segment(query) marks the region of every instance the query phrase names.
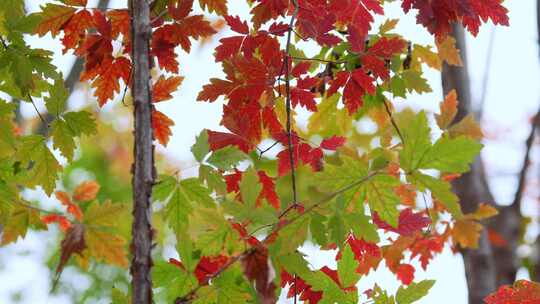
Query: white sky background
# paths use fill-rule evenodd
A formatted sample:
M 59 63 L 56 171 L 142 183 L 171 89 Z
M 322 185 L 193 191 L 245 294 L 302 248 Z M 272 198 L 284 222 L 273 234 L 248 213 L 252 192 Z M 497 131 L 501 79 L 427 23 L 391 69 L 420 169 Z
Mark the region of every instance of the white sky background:
M 516 183 L 516 174 L 521 166 L 525 138 L 529 132 L 529 118 L 533 116 L 540 104 L 538 85 L 540 78 L 536 26 L 536 0 L 531 0 L 505 1 L 505 5 L 510 11 L 510 28 L 498 27 L 495 32 L 490 73 L 484 112 L 484 125 L 487 136 L 483 153 L 492 189 L 498 201 L 503 204 L 511 202 Z M 219 129 L 222 103 L 218 102 L 212 104 L 195 102 L 197 94 L 209 78 L 221 76 L 221 67 L 214 63 L 212 55 L 218 39 L 214 39 L 211 43 L 202 47 L 194 47 L 191 55 L 180 53 L 181 63 L 181 74 L 186 77 L 180 90 L 174 94 L 175 99 L 159 105 L 159 109 L 174 119 L 176 125 L 173 130 L 173 136 L 166 152 L 178 163 L 178 168 L 191 168 L 194 163 L 189 150 L 197 134 L 204 128 Z M 50 296 L 48 292 L 50 288 L 48 269 L 43 263 L 47 256 L 48 248 L 58 245 L 57 232 L 29 233 L 25 240 L 0 249 L 0 303 L 12 303 L 14 294 L 19 293 L 23 303 L 69 303 L 69 299 L 64 296 Z M 416 270 L 415 281 L 428 278 L 437 280 L 429 295 L 418 303 L 467 303 L 467 298 L 462 259 L 447 250 L 431 263 L 427 272 Z M 488 46 L 492 30 L 492 25 L 485 25 L 476 39 L 468 39 L 468 61 L 474 101 L 480 100 Z M 433 69 L 426 74 L 434 92 L 420 96 L 412 96 L 406 100 L 394 100 L 397 107 L 408 106 L 436 111 L 442 97 L 439 74 Z M 385 6 L 388 17 L 401 18 L 397 31 L 417 43 L 431 43 L 432 39 L 422 27 L 416 24 L 412 15 L 404 17 L 398 2 Z M 395 276 L 381 266 L 377 272 L 362 279 L 359 286 L 360 291 L 372 287 L 375 282 L 393 293 L 399 286 Z M 61 47 L 58 41 L 45 37 L 30 40 L 34 46 L 52 50 L 56 52 L 55 63 L 67 74 L 74 60 L 73 56 L 61 56 Z M 334 257 L 330 254 L 321 254 L 309 246 L 303 249 L 311 258 L 311 262 L 316 269 L 326 264 L 334 264 Z M 247 8 L 244 1 L 230 0 L 231 15 L 246 16 Z M 67 267 L 63 276 L 79 282 L 79 288 L 83 289 L 90 284 Z M 50 208 L 57 205 L 54 201 L 46 198 L 40 191 L 28 194 L 40 199 L 43 206 Z M 530 214 L 538 214 L 536 199 L 526 198 L 530 203 L 526 211 Z M 72 95 L 71 102 L 76 104 L 87 98 L 83 92 Z M 28 9 L 35 11 L 43 0 L 27 1 Z M 117 8 L 125 7 L 125 0 L 112 0 L 111 6 Z M 196 167 L 183 171 L 184 175 L 196 175 Z M 537 148 L 532 155 L 537 165 L 539 158 Z M 28 108 L 25 113 L 33 116 L 33 109 Z M 90 0 L 89 7 L 98 2 Z M 279 303 L 293 303 L 282 299 Z M 533 191 L 527 191 L 532 195 L 538 195 Z M 522 252 L 528 252 L 528 248 L 524 247 Z M 219 36 L 229 34 L 223 31 Z

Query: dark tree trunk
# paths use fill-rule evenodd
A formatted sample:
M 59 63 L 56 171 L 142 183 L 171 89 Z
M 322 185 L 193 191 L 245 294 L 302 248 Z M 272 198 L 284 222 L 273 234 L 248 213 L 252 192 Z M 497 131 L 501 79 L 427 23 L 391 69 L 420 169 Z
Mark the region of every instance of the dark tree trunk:
M 132 91 L 134 107 L 134 157 L 132 186 L 133 190 L 133 211 L 132 240 L 131 248 L 132 254 L 131 270 L 132 282 L 133 304 L 152 304 L 152 287 L 151 274 L 152 260 L 151 256 L 152 242 L 151 211 L 151 196 L 155 178 L 153 136 L 152 125 L 152 112 L 150 78 L 149 42 L 151 37 L 150 14 L 149 0 L 131 0 L 130 6 L 131 26 L 133 75 L 132 80 Z
M 483 303 L 483 298 L 496 289 L 496 285 L 495 276 L 496 272 L 492 249 L 487 237 L 487 233 L 483 231 L 480 238 L 478 250 L 462 250 L 465 267 L 469 294 L 469 303 L 473 304 L 477 304 Z M 464 32 L 461 26 L 454 25 L 454 35 L 456 39 L 457 46 L 461 51 L 464 67 L 459 67 L 444 65 L 442 75 L 442 82 L 445 95 L 454 88 L 457 92 L 459 101 L 458 113 L 456 119 L 459 120 L 472 113 L 471 93 L 469 79 L 467 70 L 466 49 Z M 489 190 L 481 160 L 478 157 L 471 167 L 471 171 L 465 174 L 455 181 L 454 185 L 454 189 L 459 197 L 462 209 L 465 213 L 474 212 L 478 207 L 480 202 L 493 203 L 493 198 Z

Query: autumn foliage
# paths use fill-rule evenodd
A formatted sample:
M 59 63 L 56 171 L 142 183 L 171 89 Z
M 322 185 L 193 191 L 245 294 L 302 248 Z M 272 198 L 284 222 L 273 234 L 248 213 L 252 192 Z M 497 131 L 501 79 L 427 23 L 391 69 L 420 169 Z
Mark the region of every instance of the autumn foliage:
M 218 39 L 213 60 L 223 68 L 223 76 L 209 79 L 199 92 L 197 102 L 224 102 L 220 130 L 202 130 L 191 149 L 200 172 L 197 177 L 183 178 L 178 174 L 162 169 L 152 195 L 156 221 L 155 237 L 158 248 L 163 248 L 165 236 L 175 236 L 177 256 L 155 261 L 153 276 L 156 297 L 171 303 L 274 303 L 281 293 L 311 303 L 413 303 L 426 295 L 435 282 L 415 279 L 416 265 L 427 270 L 432 259 L 447 246 L 454 250 L 476 247 L 482 227 L 482 221 L 497 214 L 496 208 L 484 204 L 474 213 L 464 215 L 449 182 L 463 174 L 481 150 L 482 131 L 471 116 L 456 122 L 458 96 L 454 91 L 445 97 L 437 114 L 394 109 L 394 103 L 407 103 L 407 97 L 432 91 L 422 72 L 429 67 L 440 71 L 443 64 L 461 65 L 461 58 L 451 34 L 451 25 L 457 21 L 475 36 L 484 22 L 508 25 L 507 11 L 499 0 L 399 0 L 404 13 L 415 14 L 419 26 L 433 35 L 433 45 L 416 44 L 413 37 L 402 37 L 395 29 L 399 19 L 385 19 L 385 0 L 248 0 L 250 16 L 228 15 L 228 9 L 237 1 L 213 0 L 194 0 L 157 0 L 152 2 L 150 50 L 153 64 L 152 91 L 152 124 L 155 141 L 166 147 L 176 121 L 159 110 L 159 103 L 169 102 L 186 77 L 177 53 L 192 51 L 194 41 L 208 38 L 222 30 L 208 18 L 224 20 L 227 30 Z M 14 102 L 0 101 L 0 124 L 4 132 L 0 137 L 0 223 L 5 226 L 1 244 L 8 244 L 25 235 L 29 227 L 42 230 L 57 224 L 64 234 L 56 267 L 58 277 L 66 265 L 73 264 L 87 270 L 93 262 L 127 268 L 128 247 L 120 222 L 130 220 L 125 205 L 99 199 L 100 185 L 89 180 L 69 191 L 58 190 L 56 183 L 62 171 L 58 156 L 74 161 L 77 137 L 96 135 L 96 122 L 90 111 L 68 111 L 68 93 L 57 67 L 51 64 L 52 52 L 31 48 L 24 42 L 23 33 L 60 39 L 64 51 L 84 59 L 84 69 L 79 79 L 90 86 L 98 106 L 122 102 L 131 107 L 128 92 L 132 77 L 129 9 L 102 10 L 87 7 L 87 0 L 48 1 L 37 14 L 24 14 L 22 1 L 12 0 L 2 8 L 1 90 L 12 97 L 32 103 L 42 100 L 52 120 L 45 135 L 16 133 Z M 486 299 L 486 303 L 535 303 L 539 288 L 533 283 L 518 281 L 514 287 L 504 287 Z M 380 267 L 386 267 L 402 285 L 395 293 L 376 285 L 366 291 L 357 289 L 358 281 Z M 20 190 L 40 186 L 61 203 L 62 211 L 50 213 L 35 207 L 21 197 Z M 335 263 L 313 270 L 301 248 L 307 241 L 335 255 Z M 371 121 L 376 127 L 374 132 L 358 127 L 361 121 Z M 128 295 L 115 291 L 114 295 L 127 301 Z M 308 50 L 306 43 L 316 45 Z

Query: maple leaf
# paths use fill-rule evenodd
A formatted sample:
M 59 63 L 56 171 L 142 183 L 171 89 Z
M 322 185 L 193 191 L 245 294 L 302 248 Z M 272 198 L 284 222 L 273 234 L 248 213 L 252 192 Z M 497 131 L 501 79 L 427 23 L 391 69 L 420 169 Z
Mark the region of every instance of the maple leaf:
M 208 284 L 208 277 L 212 275 L 218 271 L 221 267 L 227 263 L 229 259 L 226 256 L 221 255 L 217 256 L 209 257 L 204 255 L 199 261 L 194 271 L 194 273 L 198 280 L 200 284 L 204 285 Z
M 487 304 L 531 304 L 540 302 L 540 285 L 539 283 L 523 280 L 518 280 L 512 285 L 506 285 L 502 286 L 495 292 L 487 296 L 483 301 Z
M 263 24 L 272 19 L 274 19 L 285 14 L 285 12 L 288 7 L 289 1 L 287 0 L 257 0 L 258 4 L 252 8 L 251 12 L 252 16 L 252 20 L 254 24 L 255 29 L 258 29 Z
M 199 0 L 199 3 L 202 9 L 207 9 L 210 13 L 214 12 L 222 16 L 227 15 L 227 0 Z
M 304 39 L 308 38 L 312 38 L 320 44 L 324 46 L 332 46 L 341 42 L 341 39 L 330 32 L 334 29 L 334 24 L 336 21 L 336 17 L 332 10 L 327 6 L 329 4 L 318 1 L 304 1 L 299 9 L 296 26 Z
M 426 270 L 428 265 L 430 261 L 434 257 L 434 253 L 441 253 L 444 247 L 444 239 L 440 237 L 434 236 L 436 237 L 430 237 L 418 239 L 414 242 L 410 248 L 411 252 L 411 259 L 418 256 L 420 260 L 422 268 Z
M 78 12 L 71 17 L 61 28 L 64 33 L 64 37 L 62 38 L 62 42 L 64 46 L 63 53 L 66 53 L 68 49 L 72 49 L 76 48 L 83 39 L 87 30 L 94 26 L 94 20 L 91 14 L 88 10 L 85 9 Z
M 351 73 L 345 71 L 341 71 L 337 73 L 328 90 L 327 95 L 328 96 L 335 94 L 340 87 L 344 87 L 343 96 L 344 103 L 350 115 L 354 114 L 363 104 L 363 96 L 367 93 L 373 95 L 376 89 L 373 84 L 374 80 L 371 76 L 367 75 L 362 69 L 357 69 Z
M 100 185 L 97 182 L 93 181 L 85 181 L 77 186 L 74 191 L 73 196 L 74 199 L 81 202 L 91 201 L 95 199 L 100 189 Z
M 411 284 L 414 279 L 414 276 L 415 270 L 413 266 L 409 264 L 402 264 L 398 266 L 398 268 L 396 274 L 398 278 L 404 285 L 408 285 Z
M 221 132 L 208 130 L 208 142 L 212 151 L 215 151 L 227 146 L 237 146 L 241 150 L 248 153 L 253 147 L 249 142 L 242 137 L 238 135 L 230 133 Z
M 70 20 L 76 11 L 76 9 L 72 7 L 57 4 L 47 3 L 46 5 L 41 7 L 42 10 L 39 14 L 42 20 L 35 29 L 35 33 L 41 37 L 50 32 L 53 37 L 59 34 L 64 24 Z
M 82 220 L 83 215 L 82 211 L 79 206 L 73 203 L 67 193 L 62 191 L 57 191 L 55 194 L 56 197 L 62 204 L 63 205 L 67 207 L 67 211 L 73 215 L 78 221 Z
M 379 264 L 382 259 L 382 254 L 380 248 L 376 244 L 367 242 L 361 239 L 358 239 L 352 234 L 348 237 L 347 241 L 354 254 L 355 258 L 359 263 L 356 271 L 361 274 L 367 274 L 371 269 L 375 270 Z
M 436 39 L 436 43 L 438 51 L 438 55 L 442 61 L 446 61 L 449 65 L 462 66 L 463 64 L 460 53 L 460 50 L 456 48 L 455 43 L 456 45 L 456 39 L 451 36 L 447 36 L 440 39 Z
M 181 84 L 184 78 L 179 76 L 173 76 L 168 78 L 161 76 L 158 80 L 153 86 L 152 97 L 154 103 L 171 99 L 172 97 L 172 92 L 176 91 Z
M 241 34 L 248 35 L 249 33 L 249 28 L 247 22 L 240 19 L 239 16 L 224 16 L 224 18 L 227 23 L 231 29 L 232 30 L 236 32 Z
M 435 115 L 438 126 L 443 130 L 447 128 L 453 121 L 457 113 L 457 105 L 458 103 L 457 98 L 457 94 L 455 90 L 451 90 L 447 95 L 444 100 L 440 105 L 440 114 Z
M 459 6 L 452 0 L 441 0 L 437 1 L 425 0 L 403 0 L 402 7 L 405 13 L 414 8 L 418 10 L 417 19 L 417 23 L 424 25 L 429 32 L 439 37 L 447 36 L 452 30 L 451 25 L 455 22 L 461 21 L 466 28 L 474 35 L 476 35 L 482 22 L 486 22 L 489 18 L 495 24 L 508 25 L 508 10 L 502 6 L 501 1 L 497 0 L 469 0 L 459 1 Z
M 104 67 L 98 77 L 93 81 L 92 86 L 95 90 L 94 94 L 97 98 L 100 106 L 105 105 L 107 101 L 112 99 L 116 93 L 119 93 L 120 89 L 120 85 L 119 80 L 122 79 L 126 85 L 129 84 L 131 72 L 131 61 L 125 57 L 119 57 L 108 63 L 103 63 L 103 67 Z
M 385 59 L 390 59 L 394 55 L 400 53 L 405 49 L 407 45 L 406 41 L 398 37 L 386 38 L 388 37 L 382 37 L 369 48 L 368 52 L 372 55 L 384 58 Z
M 73 254 L 77 254 L 82 256 L 85 248 L 86 250 L 86 245 L 84 236 L 85 230 L 84 226 L 81 224 L 75 224 L 67 230 L 64 238 L 61 243 L 61 249 L 60 260 L 56 268 L 56 276 L 55 285 L 58 280 L 65 266 Z
M 344 145 L 346 141 L 346 137 L 337 136 L 333 136 L 325 139 L 321 142 L 320 147 L 324 149 L 329 150 L 335 151 L 338 148 Z
M 420 231 L 431 223 L 431 220 L 423 215 L 422 213 L 414 213 L 410 207 L 401 211 L 399 216 L 397 229 L 394 227 L 381 220 L 379 216 L 375 211 L 373 214 L 373 220 L 376 225 L 380 228 L 388 231 L 392 231 L 400 234 L 405 236 L 409 236 L 413 234 L 417 231 Z
M 365 38 L 374 20 L 373 16 L 371 12 L 379 14 L 385 14 L 380 2 L 377 0 L 330 0 L 330 10 L 332 10 L 336 16 L 336 22 L 347 26 L 348 35 L 348 39 L 353 51 L 358 52 L 364 52 Z
M 126 240 L 117 233 L 120 222 L 117 220 L 127 216 L 127 206 L 119 203 L 114 204 L 109 201 L 102 203 L 95 201 L 90 204 L 85 213 L 83 222 L 84 228 L 84 239 L 88 250 L 84 252 L 86 259 L 89 255 L 97 260 L 122 267 L 127 267 L 128 263 L 126 246 Z
M 57 214 L 49 214 L 41 217 L 41 221 L 45 224 L 58 223 L 62 231 L 66 232 L 69 228 L 70 230 L 71 225 L 70 221 L 64 216 Z
M 126 9 L 115 9 L 107 11 L 107 16 L 111 23 L 111 35 L 112 39 L 117 39 L 121 33 L 127 39 L 130 35 L 130 20 L 129 11 Z
M 155 30 L 152 36 L 151 47 L 152 54 L 157 57 L 160 66 L 169 72 L 178 73 L 178 63 L 175 57 L 174 48 L 179 45 L 188 53 L 191 48 L 191 43 L 190 38 L 197 39 L 213 35 L 215 31 L 208 21 L 204 19 L 202 15 L 187 16 L 191 8 L 188 10 L 184 7 L 182 7 L 182 3 L 193 2 L 191 1 L 182 1 L 179 7 L 175 9 L 169 6 L 169 11 L 173 10 L 172 14 L 176 21 L 171 24 L 166 24 Z
M 272 263 L 268 254 L 268 249 L 261 247 L 256 247 L 241 259 L 242 268 L 246 278 L 255 283 L 255 288 L 260 300 L 264 303 L 270 303 L 275 297 L 275 291 L 276 287 L 272 278 L 274 270 L 271 265 Z
M 87 34 L 85 38 L 75 50 L 75 55 L 86 59 L 84 72 L 81 75 L 80 80 L 84 81 L 93 79 L 101 73 L 103 69 L 108 70 L 111 66 L 111 62 L 113 61 L 112 54 L 113 49 L 112 45 L 111 28 L 111 24 L 100 11 L 95 11 L 93 16 L 95 25 L 98 33 L 91 34 Z M 112 86 L 114 85 L 110 84 L 108 85 Z
M 171 127 L 175 125 L 174 121 L 167 116 L 161 112 L 153 109 L 152 114 L 152 127 L 154 131 L 154 135 L 157 140 L 164 146 L 166 146 L 172 133 Z

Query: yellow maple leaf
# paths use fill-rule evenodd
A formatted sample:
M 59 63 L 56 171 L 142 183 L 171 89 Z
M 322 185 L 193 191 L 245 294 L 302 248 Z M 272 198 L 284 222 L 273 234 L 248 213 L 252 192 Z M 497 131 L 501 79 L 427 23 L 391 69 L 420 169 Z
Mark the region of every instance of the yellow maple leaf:
M 480 234 L 483 228 L 481 224 L 477 223 L 476 221 L 464 219 L 458 219 L 455 223 L 451 233 L 455 243 L 459 244 L 462 248 L 472 248 L 474 249 L 478 247 L 478 241 L 480 237 Z
M 87 247 L 87 253 L 99 261 L 123 267 L 127 267 L 128 263 L 126 246 L 127 242 L 122 236 L 118 234 L 118 227 L 119 219 L 128 218 L 126 206 L 122 204 L 114 204 L 107 200 L 104 204 L 97 202 L 92 203 L 85 214 L 84 220 L 85 230 L 85 239 Z
M 412 55 L 414 63 L 425 63 L 430 67 L 436 69 L 440 71 L 442 68 L 442 61 L 438 54 L 432 51 L 430 46 L 423 46 L 415 44 L 413 48 Z
M 444 130 L 451 124 L 455 117 L 457 113 L 457 105 L 458 103 L 457 98 L 457 94 L 455 90 L 451 90 L 447 95 L 444 100 L 440 105 L 440 114 L 435 115 L 437 123 L 440 128 Z
M 451 36 L 448 36 L 440 41 L 435 41 L 438 49 L 438 54 L 441 60 L 446 61 L 449 65 L 462 66 L 463 64 L 461 57 L 460 52 L 455 46 L 456 42 L 455 38 Z

